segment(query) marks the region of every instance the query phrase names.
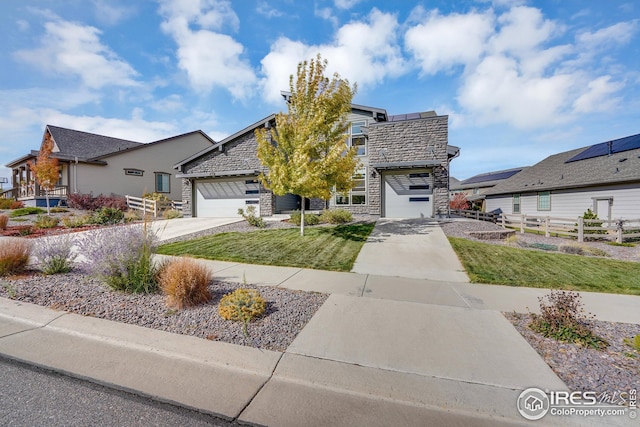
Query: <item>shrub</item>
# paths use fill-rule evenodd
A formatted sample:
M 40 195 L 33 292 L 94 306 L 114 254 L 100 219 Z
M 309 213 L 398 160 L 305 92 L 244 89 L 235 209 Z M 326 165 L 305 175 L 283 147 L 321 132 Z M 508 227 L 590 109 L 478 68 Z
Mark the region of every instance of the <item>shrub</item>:
M 6 238 L 1 240 L 0 241 L 0 274 L 1 276 L 20 273 L 25 269 L 28 263 L 32 248 L 32 243 L 26 240 L 17 238 Z
M 353 220 L 353 216 L 350 212 L 343 209 L 334 209 L 330 210 L 324 210 L 320 217 L 321 222 L 324 222 L 332 224 L 343 224 L 351 222 Z
M 593 247 L 586 245 L 563 245 L 559 247 L 559 251 L 571 254 L 582 255 L 595 256 L 608 257 L 609 255 L 607 252 L 601 249 Z
M 91 233 L 78 243 L 81 252 L 86 259 L 89 272 L 97 277 L 115 290 L 119 290 L 136 293 L 144 292 L 149 293 L 157 290 L 157 281 L 156 268 L 151 261 L 152 249 L 157 239 L 156 234 L 146 224 L 105 228 Z
M 85 226 L 91 223 L 92 218 L 91 215 L 87 215 L 75 216 L 69 215 L 71 216 L 66 216 L 62 218 L 62 222 L 65 227 L 70 228 L 76 228 Z
M 181 218 L 183 214 L 179 211 L 175 209 L 168 209 L 163 212 L 162 217 L 165 219 L 170 219 Z
M 319 215 L 307 213 L 305 213 L 305 225 L 316 225 L 320 223 L 320 219 Z M 296 225 L 300 225 L 301 221 L 301 211 L 293 211 L 290 216 L 290 222 Z
M 141 216 L 138 211 L 132 210 L 131 209 L 124 212 L 124 217 L 123 219 L 125 223 L 129 223 L 137 221 L 141 219 Z
M 161 193 L 157 193 L 155 192 L 153 193 L 147 193 L 143 194 L 142 198 L 156 201 L 165 202 L 169 202 L 170 200 L 167 196 Z
M 74 240 L 70 234 L 64 234 L 56 236 L 51 236 L 41 239 L 35 244 L 34 255 L 38 260 L 41 265 L 41 269 L 43 273 L 48 275 L 52 274 L 65 273 L 71 271 L 75 259 L 77 255 L 72 251 Z
M 159 276 L 159 280 L 160 288 L 167 298 L 166 303 L 169 308 L 173 308 L 180 309 L 205 303 L 211 299 L 211 295 L 208 289 L 212 279 L 209 270 L 203 265 L 198 263 L 192 259 L 186 258 L 179 258 L 169 262 L 161 268 L 162 270 Z
M 21 201 L 12 201 L 12 202 L 9 207 L 9 209 L 16 210 L 14 209 L 19 209 L 24 207 L 24 203 Z
M 0 214 L 0 229 L 2 230 L 6 230 L 9 220 L 9 216 L 4 214 Z
M 46 211 L 40 208 L 36 207 L 25 207 L 23 208 L 15 209 L 10 213 L 10 217 L 17 217 L 35 214 L 41 214 L 46 212 Z
M 456 193 L 450 200 L 450 208 L 456 210 L 468 210 L 470 204 L 467 199 L 465 194 L 463 193 Z
M 106 207 L 102 207 L 95 211 L 90 220 L 95 224 L 103 225 L 108 224 L 117 224 L 121 222 L 124 217 L 124 213 L 120 209 L 116 208 Z
M 52 207 L 51 209 L 50 207 L 50 212 L 53 213 L 65 213 L 69 210 L 61 207 Z
M 260 316 L 264 313 L 266 305 L 264 300 L 257 290 L 241 288 L 223 296 L 219 304 L 218 311 L 220 316 L 226 320 L 243 321 L 243 332 L 247 337 L 247 325 L 249 321 Z
M 123 197 L 113 195 L 109 196 L 100 195 L 94 198 L 89 194 L 76 193 L 68 196 L 68 200 L 67 200 L 69 207 L 77 209 L 94 211 L 104 207 L 115 208 L 123 211 L 127 209 L 126 199 Z
M 59 218 L 51 216 L 39 214 L 34 222 L 34 226 L 37 228 L 43 229 L 52 228 L 56 227 L 59 223 Z
M 7 209 L 11 209 L 11 204 L 15 201 L 12 199 L 0 198 L 0 209 L 6 210 Z
M 266 227 L 266 225 L 263 218 L 255 215 L 256 208 L 253 206 L 248 206 L 246 210 L 246 215 L 243 209 L 238 209 L 238 214 L 242 216 L 250 225 L 260 228 Z
M 538 299 L 540 303 L 540 315 L 532 313 L 533 320 L 528 327 L 546 337 L 555 339 L 559 341 L 574 343 L 584 346 L 600 349 L 605 348 L 608 344 L 605 340 L 595 335 L 591 329 L 590 321 L 596 317 L 591 314 L 585 314 L 580 295 L 574 292 L 552 290 L 550 294 Z
M 18 234 L 21 236 L 27 236 L 32 234 L 33 232 L 33 227 L 29 225 L 25 225 L 27 226 L 21 226 L 17 228 Z

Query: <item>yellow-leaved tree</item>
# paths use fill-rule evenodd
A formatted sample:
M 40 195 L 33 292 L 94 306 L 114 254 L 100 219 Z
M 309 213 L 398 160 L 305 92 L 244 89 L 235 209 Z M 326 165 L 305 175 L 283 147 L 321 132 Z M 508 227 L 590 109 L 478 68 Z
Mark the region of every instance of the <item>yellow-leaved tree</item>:
M 59 179 L 59 172 L 58 159 L 51 156 L 53 150 L 54 144 L 50 134 L 47 132 L 35 163 L 29 161 L 28 164 L 35 177 L 36 182 L 45 190 L 45 194 L 47 207 L 47 212 L 50 216 L 49 196 L 49 192 L 54 189 Z
M 352 178 L 359 163 L 356 154 L 356 149 L 347 145 L 348 131 L 348 115 L 351 110 L 351 103 L 357 87 L 352 88 L 347 80 L 334 73 L 331 79 L 324 75 L 328 63 L 318 55 L 314 60 L 298 63 L 296 80 L 290 75 L 290 86 L 291 96 L 288 103 L 288 113 L 277 113 L 276 118 L 276 127 L 271 129 L 261 128 L 255 131 L 258 146 L 257 155 L 261 162 L 269 171 L 260 175 L 261 182 L 276 195 L 294 194 L 302 197 L 300 234 L 304 236 L 304 198 L 318 198 L 329 200 L 334 192 L 345 193 L 352 189 L 354 185 Z

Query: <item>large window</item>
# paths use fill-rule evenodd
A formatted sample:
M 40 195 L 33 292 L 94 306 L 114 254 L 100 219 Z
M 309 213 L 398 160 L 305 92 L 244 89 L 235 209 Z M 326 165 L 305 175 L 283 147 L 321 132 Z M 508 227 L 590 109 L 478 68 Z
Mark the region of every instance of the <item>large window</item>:
M 166 173 L 156 172 L 155 175 L 155 191 L 158 193 L 170 193 L 170 179 L 171 175 Z
M 366 204 L 366 168 L 361 168 L 353 175 L 354 187 L 348 194 L 339 194 L 335 196 L 335 201 L 336 205 L 361 205 Z
M 366 125 L 366 121 L 357 121 L 351 123 L 351 146 L 355 147 L 357 151 L 357 156 L 366 156 L 366 139 L 362 128 Z
M 538 211 L 547 211 L 551 210 L 551 199 L 549 190 L 544 192 L 539 192 L 538 195 Z
M 512 213 L 517 214 L 521 213 L 521 207 L 520 194 L 514 194 L 513 197 L 512 209 Z

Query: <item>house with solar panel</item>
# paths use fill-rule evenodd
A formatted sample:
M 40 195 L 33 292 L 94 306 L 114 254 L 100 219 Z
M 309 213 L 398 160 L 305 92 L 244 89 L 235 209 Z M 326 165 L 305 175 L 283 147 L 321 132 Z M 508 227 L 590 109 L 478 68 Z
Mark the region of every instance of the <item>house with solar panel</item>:
M 574 217 L 582 216 L 589 208 L 601 219 L 611 221 L 619 218 L 631 219 L 640 217 L 640 134 L 638 134 L 585 147 L 553 155 L 511 177 L 497 184 L 486 193 L 485 207 L 487 211 L 500 209 L 507 214 L 524 214 L 533 216 Z
M 520 167 L 504 170 L 484 173 L 470 177 L 470 178 L 450 184 L 450 194 L 453 195 L 461 193 L 465 195 L 466 199 L 470 204 L 470 208 L 485 211 L 485 201 L 486 193 L 499 183 L 515 175 L 529 167 Z
M 49 137 L 55 144 L 51 155 L 59 160 L 59 181 L 50 194 L 51 207 L 65 202 L 69 194 L 77 193 L 97 195 L 112 195 L 141 197 L 145 193 L 160 192 L 172 200 L 180 200 L 182 196 L 182 181 L 174 176 L 173 164 L 187 154 L 201 151 L 215 142 L 200 130 L 148 143 L 144 143 L 95 134 L 51 125 L 46 125 L 42 141 Z M 39 150 L 32 151 L 5 165 L 12 170 L 11 188 L 3 192 L 1 197 L 17 199 L 29 206 L 46 206 L 45 193 L 34 179 L 28 163 L 36 161 Z
M 360 167 L 354 175 L 355 187 L 346 194 L 336 194 L 329 200 L 310 199 L 304 201 L 306 209 L 318 211 L 327 208 L 341 208 L 353 213 L 395 218 L 435 217 L 448 215 L 449 167 L 450 161 L 459 155 L 459 148 L 448 144 L 448 116 L 438 115 L 434 111 L 390 116 L 384 109 L 353 104 L 348 119 L 350 123 L 347 144 L 357 149 Z M 257 157 L 256 129 L 276 127 L 274 113 L 202 151 L 176 164 L 177 176 L 183 179 L 183 215 L 198 217 L 222 217 L 237 216 L 238 209 L 253 205 L 260 216 L 268 216 L 300 209 L 302 201 L 295 195 L 276 196 L 259 183 L 258 176 L 266 171 Z

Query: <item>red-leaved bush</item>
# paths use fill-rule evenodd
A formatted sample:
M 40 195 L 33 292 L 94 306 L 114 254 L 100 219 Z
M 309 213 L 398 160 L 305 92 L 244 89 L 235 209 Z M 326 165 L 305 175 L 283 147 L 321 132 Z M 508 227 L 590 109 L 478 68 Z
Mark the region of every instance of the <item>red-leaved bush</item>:
M 112 195 L 108 196 L 105 196 L 101 194 L 96 197 L 93 197 L 89 194 L 76 193 L 68 196 L 68 203 L 71 208 L 86 210 L 97 210 L 103 207 L 114 208 L 124 211 L 127 209 L 126 199 L 124 197 Z
M 464 193 L 457 193 L 451 198 L 450 203 L 450 208 L 453 209 L 458 209 L 465 210 L 469 208 L 469 203 Z

